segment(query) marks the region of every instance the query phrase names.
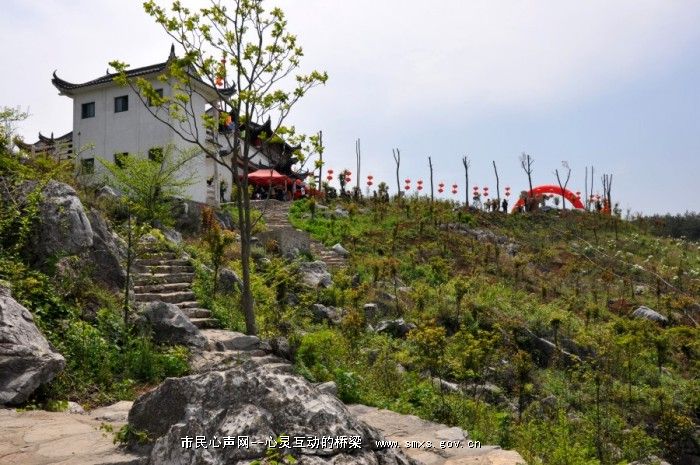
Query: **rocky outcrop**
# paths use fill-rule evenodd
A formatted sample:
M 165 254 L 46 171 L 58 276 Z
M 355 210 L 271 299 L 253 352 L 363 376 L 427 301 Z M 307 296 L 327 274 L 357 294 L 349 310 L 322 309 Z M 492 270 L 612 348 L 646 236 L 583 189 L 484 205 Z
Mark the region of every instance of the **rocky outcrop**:
M 412 330 L 416 328 L 416 324 L 404 322 L 404 319 L 397 319 L 395 320 L 384 320 L 378 323 L 376 327 L 376 332 L 382 334 L 388 334 L 394 337 L 398 338 L 402 338 L 406 337 L 408 333 Z
M 230 293 L 237 292 L 241 291 L 243 287 L 243 283 L 239 276 L 232 270 L 227 268 L 223 268 L 219 270 L 218 281 L 218 290 L 224 293 Z
M 93 245 L 93 230 L 82 203 L 73 188 L 66 184 L 51 180 L 41 191 L 42 199 L 39 204 L 39 218 L 38 225 L 35 231 L 33 244 L 31 250 L 32 258 L 38 262 L 42 263 L 55 256 L 76 255 L 84 252 Z M 28 194 L 36 188 L 36 183 L 28 182 L 25 186 L 25 190 Z
M 395 450 L 379 448 L 375 442 L 384 439 L 376 430 L 357 420 L 337 398 L 320 391 L 304 379 L 294 374 L 291 365 L 280 363 L 261 364 L 249 359 L 224 371 L 213 371 L 181 378 L 169 378 L 157 388 L 136 400 L 129 414 L 129 425 L 136 430 L 146 432 L 153 441 L 148 452 L 150 465 L 195 463 L 220 464 L 249 464 L 254 460 L 264 458 L 268 448 L 267 440 L 283 435 L 290 437 L 290 446 L 294 445 L 295 438 L 303 438 L 301 446 L 282 449 L 282 453 L 295 455 L 300 465 L 333 464 L 376 464 L 395 465 L 416 463 Z M 184 438 L 198 435 L 219 443 L 218 447 L 198 448 L 181 446 Z M 309 447 L 309 438 L 360 438 L 357 447 L 333 441 Z M 248 437 L 248 447 L 223 446 L 223 437 Z
M 318 303 L 312 305 L 311 310 L 314 323 L 326 323 L 330 325 L 336 325 L 340 323 L 342 318 L 342 309 L 334 307 L 328 307 Z
M 265 232 L 258 233 L 257 237 L 265 247 L 272 243 L 276 245 L 277 251 L 284 257 L 288 259 L 293 259 L 302 254 L 308 255 L 311 253 L 310 244 L 310 239 L 308 234 L 291 226 L 280 226 Z
M 53 379 L 65 367 L 65 359 L 53 349 L 34 323 L 32 316 L 28 310 L 13 299 L 8 289 L 0 286 L 0 405 L 14 405 L 23 403 L 40 385 Z
M 30 244 L 24 250 L 25 255 L 34 265 L 46 269 L 55 258 L 74 257 L 78 259 L 74 264 L 79 272 L 86 272 L 97 282 L 113 290 L 118 290 L 124 286 L 126 274 L 120 263 L 124 256 L 124 247 L 100 214 L 96 210 L 86 211 L 75 190 L 70 185 L 52 180 L 41 189 L 38 216 Z M 41 187 L 34 181 L 28 181 L 19 188 L 19 203 L 27 202 L 30 195 Z
M 338 243 L 331 247 L 334 252 L 343 257 L 348 257 L 349 255 L 349 251 L 344 248 L 340 243 Z
M 141 316 L 143 325 L 149 327 L 152 331 L 154 341 L 165 344 L 178 345 L 182 345 L 190 347 L 203 348 L 207 346 L 207 341 L 200 331 L 180 309 L 178 306 L 160 301 L 155 301 L 147 304 L 142 311 Z
M 326 264 L 322 261 L 315 261 L 313 262 L 302 262 L 298 264 L 300 276 L 303 283 L 311 288 L 328 287 L 332 285 L 332 279 Z
M 91 269 L 93 279 L 98 282 L 113 290 L 118 290 L 123 288 L 126 278 L 126 273 L 124 269 L 121 265 L 121 261 L 125 259 L 126 251 L 124 246 L 116 235 L 111 230 L 102 216 L 96 210 L 90 210 L 87 215 L 93 231 L 93 238 L 92 245 L 84 254 Z
M 641 319 L 645 319 L 651 321 L 662 324 L 668 323 L 668 319 L 664 316 L 657 312 L 645 306 L 640 306 L 632 312 L 631 316 L 635 318 Z

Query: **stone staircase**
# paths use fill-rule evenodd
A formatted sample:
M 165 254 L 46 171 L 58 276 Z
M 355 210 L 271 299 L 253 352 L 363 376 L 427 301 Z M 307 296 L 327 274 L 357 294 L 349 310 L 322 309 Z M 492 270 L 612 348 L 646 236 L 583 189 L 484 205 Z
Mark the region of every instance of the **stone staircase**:
M 188 259 L 181 258 L 177 253 L 150 248 L 144 255 L 136 260 L 134 266 L 134 298 L 137 303 L 145 303 L 155 301 L 160 301 L 177 305 L 196 327 L 202 329 L 218 327 L 218 321 L 212 317 L 210 310 L 202 308 L 198 302 L 192 289 L 192 284 L 194 277 L 194 268 Z
M 271 230 L 293 227 L 288 218 L 291 202 L 283 202 L 275 200 L 261 200 L 259 201 L 251 201 L 251 207 L 255 208 L 263 213 L 263 218 L 268 228 Z M 312 254 L 327 265 L 330 270 L 347 266 L 347 259 L 321 243 L 321 242 L 310 237 L 310 249 Z

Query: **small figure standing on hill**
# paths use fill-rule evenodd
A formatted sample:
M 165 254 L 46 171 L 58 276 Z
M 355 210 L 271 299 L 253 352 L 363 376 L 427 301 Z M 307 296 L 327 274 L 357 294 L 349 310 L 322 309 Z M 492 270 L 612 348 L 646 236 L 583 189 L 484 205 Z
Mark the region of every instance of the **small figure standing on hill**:
M 508 200 L 505 198 L 504 198 L 501 205 L 503 212 L 507 213 L 508 205 Z

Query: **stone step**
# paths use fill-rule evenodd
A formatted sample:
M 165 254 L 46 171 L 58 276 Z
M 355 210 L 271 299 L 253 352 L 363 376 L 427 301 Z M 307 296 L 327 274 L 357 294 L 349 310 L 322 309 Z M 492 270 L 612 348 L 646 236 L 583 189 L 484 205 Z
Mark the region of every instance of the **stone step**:
M 212 314 L 210 310 L 196 307 L 190 308 L 180 308 L 186 316 L 191 319 L 202 318 L 210 318 Z
M 194 268 L 189 265 L 151 265 L 138 268 L 142 268 L 142 271 L 156 274 L 171 273 L 194 273 Z
M 147 258 L 145 259 L 137 259 L 135 262 L 136 265 L 141 266 L 165 265 L 176 266 L 184 266 L 191 265 L 189 261 L 185 259 L 174 259 L 170 258 L 166 259 L 162 258 Z
M 263 344 L 258 337 L 254 336 L 245 335 L 241 333 L 232 331 L 217 329 L 207 329 L 202 331 L 202 335 L 208 340 L 209 346 L 209 350 L 214 351 L 240 350 L 247 351 L 257 350 L 263 348 Z
M 135 285 L 161 284 L 186 282 L 191 283 L 194 278 L 194 273 L 139 273 L 134 276 L 134 281 Z
M 197 327 L 201 329 L 208 329 L 219 328 L 219 323 L 217 319 L 211 318 L 190 318 L 190 321 Z
M 159 252 L 147 252 L 142 255 L 141 259 L 180 259 L 180 254 L 173 252 Z
M 195 301 L 184 301 L 177 304 L 177 305 L 180 309 L 184 311 L 186 309 L 192 308 L 196 308 L 200 307 L 200 306 L 199 302 Z
M 134 292 L 138 294 L 151 293 L 171 292 L 178 291 L 184 291 L 191 290 L 192 282 L 180 282 L 176 283 L 164 283 L 154 284 L 134 285 Z
M 177 291 L 179 292 L 161 293 L 149 293 L 135 294 L 134 296 L 136 301 L 141 302 L 162 301 L 168 303 L 178 304 L 182 302 L 193 301 L 195 297 L 194 293 L 190 291 Z

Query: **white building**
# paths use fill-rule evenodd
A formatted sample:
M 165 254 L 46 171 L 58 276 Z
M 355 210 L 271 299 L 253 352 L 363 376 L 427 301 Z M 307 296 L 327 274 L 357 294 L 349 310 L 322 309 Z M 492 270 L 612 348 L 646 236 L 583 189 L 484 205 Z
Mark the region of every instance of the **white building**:
M 98 158 L 116 162 L 123 156 L 153 156 L 164 147 L 171 146 L 185 150 L 192 150 L 198 145 L 184 141 L 172 129 L 152 115 L 139 95 L 129 86 L 121 86 L 114 82 L 116 74 L 110 73 L 98 78 L 78 84 L 63 80 L 54 72 L 52 82 L 61 94 L 73 98 L 73 120 L 72 143 L 82 173 L 89 174 L 102 172 Z M 188 187 L 186 194 L 191 200 L 204 203 L 217 204 L 220 197 L 220 182 L 225 183 L 226 192 L 231 193 L 231 176 L 225 174 L 214 160 L 210 159 L 198 148 L 199 153 L 193 160 L 187 170 L 195 175 L 195 183 Z M 199 141 L 205 144 L 207 136 L 201 117 L 210 105 L 215 107 L 218 99 L 217 90 L 197 79 L 191 80 L 197 91 L 192 93 L 192 114 L 198 115 Z M 157 91 L 166 96 L 172 95 L 171 84 L 157 79 L 175 57 L 173 46 L 166 61 L 158 64 L 127 70 L 127 78 L 139 77 L 149 80 Z M 156 109 L 167 116 L 167 108 Z M 196 122 L 186 120 L 185 125 Z

